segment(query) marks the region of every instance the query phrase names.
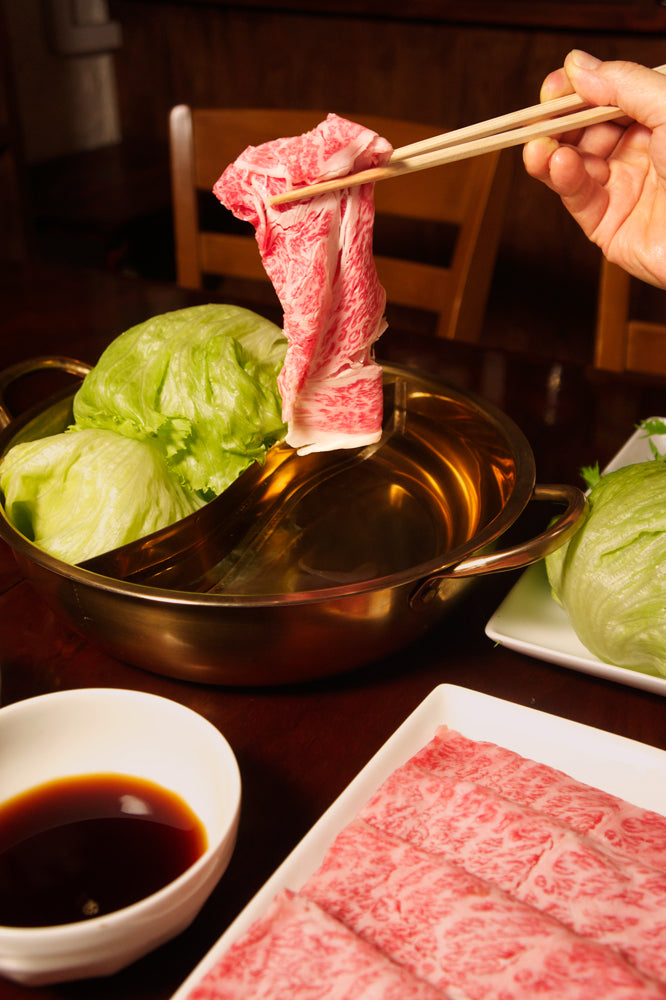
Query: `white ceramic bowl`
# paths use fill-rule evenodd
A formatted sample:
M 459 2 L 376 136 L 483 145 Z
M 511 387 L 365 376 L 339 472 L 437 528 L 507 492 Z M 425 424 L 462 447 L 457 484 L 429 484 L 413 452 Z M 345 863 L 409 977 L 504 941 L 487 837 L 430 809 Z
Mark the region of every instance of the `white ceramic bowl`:
M 124 773 L 151 781 L 182 797 L 205 827 L 208 849 L 174 881 L 143 899 L 110 914 L 58 926 L 27 928 L 0 926 L 0 974 L 30 986 L 112 974 L 181 932 L 194 918 L 228 865 L 236 840 L 241 795 L 240 776 L 234 755 L 221 733 L 202 716 L 169 699 L 129 690 L 93 688 L 53 693 L 27 699 L 0 709 L 0 802 L 51 780 L 85 774 Z

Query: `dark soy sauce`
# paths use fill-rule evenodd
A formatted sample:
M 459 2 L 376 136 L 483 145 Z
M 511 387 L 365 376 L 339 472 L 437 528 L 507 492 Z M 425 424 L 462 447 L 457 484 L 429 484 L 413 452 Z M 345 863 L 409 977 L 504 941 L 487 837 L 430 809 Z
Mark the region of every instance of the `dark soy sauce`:
M 30 927 L 70 923 L 106 914 L 137 901 L 166 885 L 189 867 L 206 850 L 206 834 L 200 821 L 179 796 L 147 780 L 118 774 L 97 774 L 58 779 L 23 793 L 0 806 L 0 924 L 18 927 Z

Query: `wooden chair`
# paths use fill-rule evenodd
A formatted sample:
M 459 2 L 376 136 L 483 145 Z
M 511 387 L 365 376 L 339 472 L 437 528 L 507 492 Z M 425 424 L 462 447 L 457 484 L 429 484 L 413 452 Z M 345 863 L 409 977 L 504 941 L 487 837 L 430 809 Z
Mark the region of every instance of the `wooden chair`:
M 602 258 L 598 297 L 594 364 L 599 368 L 614 371 L 632 371 L 640 373 L 666 375 L 666 324 L 631 319 L 631 296 L 632 278 L 623 268 Z
M 509 160 L 496 153 L 376 184 L 375 261 L 390 304 L 435 313 L 435 331 L 438 336 L 473 341 L 479 337 L 497 252 L 510 175 Z M 215 232 L 201 221 L 201 195 L 215 201 L 217 219 L 228 214 L 209 192 L 221 173 L 245 148 L 278 137 L 302 134 L 323 120 L 327 112 L 306 110 L 228 109 L 195 109 L 179 104 L 170 113 L 171 170 L 178 283 L 188 287 L 201 287 L 206 274 L 267 281 L 252 232 Z M 356 115 L 352 117 L 386 137 L 396 147 L 431 136 L 436 130 L 430 127 L 376 116 Z M 413 259 L 405 259 L 408 243 L 417 249 Z M 428 239 L 435 244 L 434 254 L 427 258 Z

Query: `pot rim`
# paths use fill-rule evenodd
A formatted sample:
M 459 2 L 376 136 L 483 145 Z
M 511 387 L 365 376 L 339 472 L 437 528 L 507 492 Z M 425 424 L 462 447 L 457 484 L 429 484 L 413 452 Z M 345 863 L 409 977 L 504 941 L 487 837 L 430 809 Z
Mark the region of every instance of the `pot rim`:
M 406 376 L 439 394 L 444 389 L 449 397 L 470 405 L 487 419 L 509 446 L 515 463 L 516 477 L 511 493 L 497 515 L 466 542 L 432 558 L 403 570 L 379 577 L 308 591 L 268 594 L 236 594 L 225 592 L 210 593 L 163 588 L 105 576 L 85 568 L 59 560 L 30 541 L 11 525 L 0 503 L 0 536 L 21 559 L 67 581 L 75 587 L 90 588 L 130 599 L 181 606 L 222 607 L 261 607 L 311 604 L 353 597 L 363 594 L 417 584 L 448 571 L 499 538 L 517 519 L 533 496 L 536 476 L 534 455 L 525 435 L 512 419 L 492 403 L 466 390 L 458 389 L 413 369 L 397 365 L 382 364 L 387 375 Z M 56 394 L 10 423 L 0 432 L 0 455 L 10 446 L 16 433 L 31 419 L 76 390 L 66 389 Z

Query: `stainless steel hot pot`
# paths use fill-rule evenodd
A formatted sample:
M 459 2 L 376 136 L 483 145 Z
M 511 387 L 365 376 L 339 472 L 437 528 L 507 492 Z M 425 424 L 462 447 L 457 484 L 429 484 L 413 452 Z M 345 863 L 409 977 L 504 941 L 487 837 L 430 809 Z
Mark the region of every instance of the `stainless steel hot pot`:
M 465 585 L 478 575 L 525 566 L 565 543 L 577 528 L 586 502 L 581 490 L 565 485 L 535 485 L 535 458 L 522 432 L 506 415 L 476 397 L 398 367 L 385 367 L 385 428 L 380 444 L 365 449 L 299 457 L 284 445 L 273 448 L 265 465 L 251 468 L 226 493 L 183 521 L 136 543 L 73 567 L 49 556 L 16 531 L 2 511 L 0 535 L 11 547 L 22 572 L 59 616 L 112 656 L 151 671 L 192 681 L 229 685 L 271 685 L 317 678 L 349 670 L 400 649 L 440 620 Z M 69 389 L 13 420 L 0 403 L 0 456 L 16 443 L 62 431 L 71 420 L 73 389 Z M 561 502 L 566 510 L 546 532 L 518 546 L 502 548 L 502 537 L 532 499 Z M 0 390 L 28 370 L 55 366 L 83 374 L 87 367 L 66 359 L 46 358 L 10 369 L 0 376 Z

